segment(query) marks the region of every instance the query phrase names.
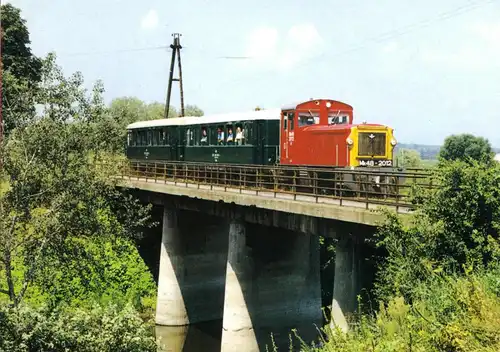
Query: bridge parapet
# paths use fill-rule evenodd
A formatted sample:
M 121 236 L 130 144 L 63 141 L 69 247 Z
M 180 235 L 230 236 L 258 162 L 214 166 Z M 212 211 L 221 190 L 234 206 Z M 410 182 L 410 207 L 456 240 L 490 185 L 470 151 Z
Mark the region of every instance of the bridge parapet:
M 408 172 L 392 171 L 388 172 L 378 171 L 361 171 L 357 170 L 277 167 L 167 162 L 157 163 L 129 162 L 121 170 L 122 186 L 166 194 L 171 194 L 234 204 L 309 216 L 373 225 L 382 217 L 373 211 L 380 207 L 385 207 L 402 214 L 410 213 L 415 206 L 411 201 L 410 194 L 412 187 L 433 188 L 431 174 L 422 170 Z

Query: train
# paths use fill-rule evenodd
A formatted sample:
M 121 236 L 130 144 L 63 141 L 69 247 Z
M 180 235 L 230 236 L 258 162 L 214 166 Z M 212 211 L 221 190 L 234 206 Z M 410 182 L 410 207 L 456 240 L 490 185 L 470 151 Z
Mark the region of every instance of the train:
M 392 126 L 372 123 L 354 123 L 353 107 L 346 103 L 331 99 L 311 99 L 306 101 L 285 105 L 277 109 L 267 109 L 235 113 L 215 114 L 198 117 L 191 116 L 135 122 L 127 126 L 126 156 L 129 160 L 158 162 L 165 161 L 205 163 L 209 165 L 256 165 L 296 168 L 307 175 L 310 169 L 343 169 L 375 172 L 382 170 L 393 170 L 394 149 L 397 144 Z M 346 173 L 347 179 L 342 180 L 344 186 L 353 190 L 359 182 L 353 179 L 352 173 Z M 371 177 L 376 189 L 378 184 L 391 182 L 376 175 Z

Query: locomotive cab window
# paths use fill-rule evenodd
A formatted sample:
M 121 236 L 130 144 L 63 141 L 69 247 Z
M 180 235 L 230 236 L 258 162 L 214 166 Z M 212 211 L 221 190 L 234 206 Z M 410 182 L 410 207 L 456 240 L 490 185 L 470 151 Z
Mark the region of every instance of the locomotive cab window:
M 319 113 L 317 112 L 313 112 L 310 111 L 306 112 L 299 112 L 298 117 L 298 126 L 301 127 L 317 124 L 319 124 Z
M 293 112 L 288 114 L 288 118 L 289 130 L 293 131 L 294 129 L 294 120 L 295 114 Z
M 328 119 L 328 124 L 347 124 L 349 119 L 348 116 L 348 115 L 343 114 L 341 115 L 337 113 L 330 113 Z

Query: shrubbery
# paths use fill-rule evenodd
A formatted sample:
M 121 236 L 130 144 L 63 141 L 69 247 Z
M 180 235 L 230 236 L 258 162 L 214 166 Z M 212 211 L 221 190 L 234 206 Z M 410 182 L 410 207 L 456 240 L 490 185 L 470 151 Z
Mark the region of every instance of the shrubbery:
M 132 307 L 128 306 L 119 309 L 113 305 L 109 305 L 105 308 L 97 306 L 89 310 L 78 309 L 69 311 L 59 309 L 54 311 L 43 308 L 35 309 L 25 305 L 15 308 L 0 307 L 0 351 L 33 352 L 55 351 L 104 352 L 138 352 L 157 351 L 157 345 L 153 333 L 153 327 L 144 323 Z
M 385 253 L 379 260 L 379 269 L 372 302 L 360 302 L 360 311 L 348 334 L 325 327 L 328 340 L 320 351 L 469 351 L 500 351 L 500 167 L 488 161 L 482 162 L 468 158 L 464 160 L 442 161 L 434 176 L 434 184 L 439 186 L 431 190 L 414 189 L 412 193 L 418 208 L 406 226 L 396 214 L 387 213 L 386 221 L 378 228 L 378 243 Z M 367 309 L 373 305 L 379 309 Z
M 348 334 L 326 328 L 329 340 L 321 350 L 334 352 L 375 351 L 385 352 L 398 351 L 489 351 L 500 351 L 500 269 L 498 266 L 479 273 L 468 273 L 463 276 L 436 274 L 431 274 L 426 282 L 422 282 L 414 288 L 414 298 L 412 304 L 407 303 L 400 295 L 389 300 L 387 305 L 382 304 L 377 312 L 362 317 Z

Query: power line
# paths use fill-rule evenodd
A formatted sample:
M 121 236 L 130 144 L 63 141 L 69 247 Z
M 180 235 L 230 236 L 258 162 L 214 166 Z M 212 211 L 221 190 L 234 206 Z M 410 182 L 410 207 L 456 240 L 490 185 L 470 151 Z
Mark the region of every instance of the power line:
M 162 45 L 164 46 L 156 46 L 137 48 L 131 48 L 119 49 L 107 51 L 86 52 L 68 53 L 58 53 L 58 56 L 64 56 L 69 57 L 80 56 L 103 55 L 105 55 L 123 53 L 138 52 L 149 51 L 166 50 L 170 47 Z
M 347 49 L 331 54 L 326 52 L 304 61 L 295 66 L 295 68 L 306 66 L 322 58 L 331 58 L 340 56 L 354 52 L 364 48 L 372 42 L 379 43 L 402 36 L 418 29 L 426 27 L 436 22 L 436 21 L 445 20 L 467 13 L 480 7 L 486 5 L 496 2 L 498 0 L 488 0 L 486 1 L 470 1 L 466 4 L 461 5 L 453 9 L 445 11 L 434 17 L 426 19 L 385 32 L 373 37 L 368 38 L 357 45 Z M 249 77 L 241 77 L 221 82 L 223 84 L 232 83 L 257 77 L 263 78 L 274 72 L 274 68 Z M 200 88 L 189 91 L 198 91 Z

